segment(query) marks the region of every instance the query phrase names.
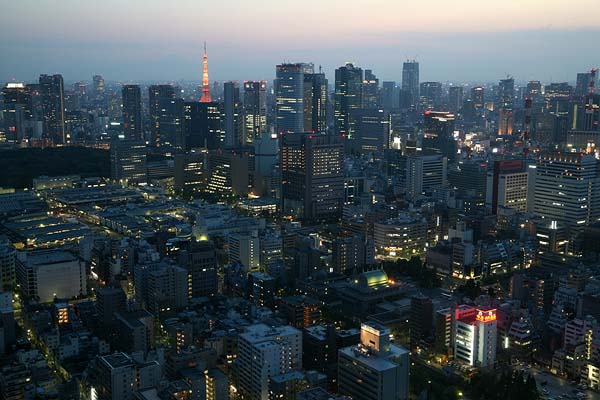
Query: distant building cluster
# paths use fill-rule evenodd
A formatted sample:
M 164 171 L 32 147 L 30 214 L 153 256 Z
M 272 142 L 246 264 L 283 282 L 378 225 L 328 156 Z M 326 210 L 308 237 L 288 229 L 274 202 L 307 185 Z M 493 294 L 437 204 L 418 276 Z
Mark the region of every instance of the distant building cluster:
M 600 100 L 596 69 L 577 74 L 575 82 L 520 82 L 509 76 L 494 83 L 421 82 L 417 60 L 407 60 L 398 70 L 399 81 L 380 81 L 373 70 L 345 62 L 329 77 L 312 63 L 283 63 L 275 66 L 275 80 L 210 82 L 208 51 L 204 46 L 201 82 L 119 84 L 95 75 L 90 82 L 67 82 L 62 75 L 41 75 L 35 83 L 8 82 L 1 87 L 0 152 L 23 152 L 40 147 L 29 155 L 33 169 L 44 161 L 44 148 L 93 148 L 105 155 L 110 165 L 94 177 L 75 169 L 60 177 L 41 169 L 25 187 L 0 187 L 0 399 L 173 400 L 396 400 L 446 398 L 485 398 L 479 385 L 509 379 L 546 398 L 598 396 L 600 375 Z

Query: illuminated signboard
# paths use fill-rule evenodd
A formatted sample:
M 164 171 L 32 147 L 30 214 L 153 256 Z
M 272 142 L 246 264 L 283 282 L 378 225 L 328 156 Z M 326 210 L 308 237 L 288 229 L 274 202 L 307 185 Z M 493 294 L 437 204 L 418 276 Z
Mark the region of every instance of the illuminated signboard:
M 496 311 L 497 310 L 494 309 L 490 310 L 477 310 L 476 320 L 482 322 L 488 322 L 495 321 L 496 319 Z

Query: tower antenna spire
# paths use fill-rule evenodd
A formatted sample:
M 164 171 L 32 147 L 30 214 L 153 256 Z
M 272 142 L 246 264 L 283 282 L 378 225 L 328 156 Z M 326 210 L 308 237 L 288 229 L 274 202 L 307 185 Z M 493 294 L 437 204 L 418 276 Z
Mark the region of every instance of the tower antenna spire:
M 200 102 L 212 102 L 209 83 L 208 68 L 208 58 L 206 48 L 206 42 L 204 42 L 203 68 L 202 83 L 202 94 Z

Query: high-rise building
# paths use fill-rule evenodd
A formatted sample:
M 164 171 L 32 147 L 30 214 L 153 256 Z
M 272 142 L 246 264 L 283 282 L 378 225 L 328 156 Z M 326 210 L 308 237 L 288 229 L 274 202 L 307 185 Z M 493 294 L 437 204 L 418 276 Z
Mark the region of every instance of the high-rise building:
M 248 326 L 246 331 L 239 336 L 237 357 L 236 361 L 239 373 L 238 392 L 244 399 L 253 400 L 269 400 L 269 378 L 302 368 L 302 332 L 290 326 L 272 327 L 262 324 Z
M 400 106 L 405 109 L 418 107 L 419 101 L 419 63 L 415 60 L 408 60 L 403 63 L 401 96 L 400 101 Z
M 208 183 L 206 188 L 209 193 L 216 193 L 227 196 L 234 195 L 247 195 L 249 188 L 249 175 L 254 165 L 251 154 L 247 149 L 239 148 L 222 149 L 213 150 L 209 152 L 209 174 Z
M 219 108 L 219 104 L 215 102 L 186 102 L 184 105 L 184 124 L 185 146 L 187 150 L 191 149 L 204 148 L 211 150 L 223 147 L 225 139 L 221 127 L 221 112 Z
M 547 220 L 556 222 L 577 231 L 582 230 L 585 225 L 597 222 L 600 218 L 600 177 L 598 161 L 593 155 L 588 155 L 563 153 L 557 154 L 549 153 L 541 156 L 538 160 L 535 171 L 534 213 Z
M 95 96 L 104 95 L 106 89 L 105 85 L 105 81 L 103 77 L 99 75 L 94 75 L 93 78 L 93 89 Z
M 281 133 L 298 132 L 304 131 L 304 75 L 314 73 L 314 68 L 313 64 L 300 63 L 290 64 L 281 64 L 276 66 L 275 92 L 276 106 L 276 130 Z
M 275 304 L 276 279 L 266 273 L 256 271 L 248 274 L 248 296 L 251 302 L 260 307 L 271 307 Z
M 433 304 L 432 299 L 426 296 L 419 295 L 411 297 L 410 313 L 409 322 L 411 350 L 421 348 L 421 341 L 433 336 Z
M 102 327 L 111 327 L 114 323 L 114 314 L 118 312 L 122 312 L 126 311 L 126 304 L 127 300 L 126 295 L 122 288 L 105 286 L 106 287 L 101 287 L 96 290 L 96 311 L 98 315 L 98 321 Z
M 110 155 L 111 173 L 111 178 L 115 180 L 131 183 L 147 183 L 146 155 L 146 145 L 142 140 L 128 139 L 119 136 L 111 141 Z
M 331 135 L 306 133 L 297 133 L 295 134 L 284 134 L 281 138 L 282 208 L 283 212 L 307 220 L 315 220 L 335 218 L 340 216 L 344 197 L 344 171 L 343 144 L 340 137 Z
M 126 353 L 117 353 L 100 357 L 97 361 L 97 371 L 98 373 L 96 385 L 92 387 L 92 397 L 101 400 L 133 400 L 135 391 L 137 386 L 136 381 L 136 372 L 135 363 Z
M 126 138 L 132 140 L 138 140 L 143 139 L 142 120 L 142 116 L 141 93 L 139 85 L 123 85 L 122 90 L 122 106 L 123 128 L 123 132 Z
M 426 110 L 430 110 L 437 109 L 441 108 L 442 104 L 442 84 L 439 82 L 421 82 L 420 85 L 420 98 L 419 102 L 421 109 Z
M 13 288 L 15 281 L 16 257 L 16 250 L 12 246 L 7 238 L 0 236 L 0 292 L 5 288 Z
M 361 325 L 360 343 L 355 346 L 346 347 L 339 350 L 338 355 L 338 390 L 340 394 L 349 396 L 355 399 L 391 400 L 407 400 L 409 395 L 409 380 L 410 354 L 408 350 L 390 342 L 390 331 L 373 323 Z
M 463 86 L 450 86 L 448 94 L 448 109 L 453 113 L 457 113 L 462 108 L 463 102 Z
M 181 150 L 186 148 L 186 142 L 184 122 L 185 121 L 184 112 L 184 100 L 180 98 L 170 98 L 160 98 L 159 103 L 160 111 L 158 123 L 159 128 L 158 132 L 161 146 L 173 147 Z
M 455 125 L 455 116 L 447 112 L 438 112 L 428 110 L 424 112 L 424 117 L 422 147 L 424 154 L 441 154 L 446 157 L 449 161 L 454 161 L 457 156 L 457 144 L 453 136 Z
M 447 158 L 441 155 L 421 155 L 419 156 L 408 156 L 406 163 L 406 185 L 407 187 L 406 194 L 409 199 L 415 200 L 425 192 L 445 186 L 447 182 L 446 178 L 447 172 Z
M 454 345 L 454 355 L 456 360 L 467 364 L 471 366 L 475 366 L 483 368 L 490 368 L 494 366 L 495 362 L 497 347 L 497 318 L 495 309 L 477 309 L 473 308 L 470 312 L 461 312 L 461 314 L 453 319 Z
M 239 88 L 237 82 L 230 81 L 224 83 L 223 88 L 224 100 L 223 104 L 224 126 L 225 146 L 239 146 L 245 144 L 243 136 L 242 104 L 240 98 Z
M 66 251 L 59 249 L 45 249 L 19 253 L 16 274 L 17 282 L 20 286 L 22 295 L 37 299 L 40 303 L 52 302 L 55 298 L 68 299 L 87 294 L 87 288 L 85 268 L 85 263 L 76 256 Z
M 487 174 L 486 199 L 486 205 L 494 215 L 498 213 L 498 208 L 510 208 L 523 212 L 527 211 L 528 205 L 528 187 L 529 175 L 525 163 L 521 160 L 503 160 L 494 162 L 493 167 Z
M 259 271 L 260 267 L 260 242 L 258 236 L 255 234 L 244 234 L 238 233 L 229 235 L 229 259 L 230 263 L 239 262 L 245 267 L 247 271 L 252 272 Z
M 595 76 L 590 72 L 585 72 L 583 73 L 577 73 L 575 92 L 574 91 L 575 96 L 580 98 L 584 98 L 588 96 L 590 89 L 591 83 L 595 88 L 597 85 L 597 71 Z M 596 81 L 592 80 L 596 78 Z
M 389 118 L 386 114 L 383 109 L 373 108 L 363 108 L 352 112 L 351 117 L 353 121 L 355 132 L 355 147 L 358 152 L 365 154 L 371 153 L 381 155 L 385 150 L 389 148 L 390 124 Z
M 267 129 L 267 81 L 244 81 L 244 95 L 243 99 L 244 111 L 244 143 L 253 143 L 255 138 L 260 138 Z
M 372 73 L 372 70 L 366 69 L 364 75 L 363 86 L 362 107 L 369 109 L 375 109 L 380 108 L 379 85 L 379 80 L 376 75 Z
M 65 113 L 64 90 L 64 84 L 62 75 L 46 75 L 44 74 L 39 77 L 39 87 L 42 105 L 43 131 L 43 137 L 50 140 L 56 144 L 68 143 L 71 139 L 67 137 L 65 130 Z
M 189 249 L 180 251 L 178 260 L 180 265 L 187 269 L 188 273 L 188 283 L 189 281 L 188 293 L 190 298 L 193 298 L 216 295 L 218 289 L 217 260 L 216 251 L 213 242 L 206 240 L 201 241 L 192 241 Z
M 171 85 L 151 85 L 148 90 L 149 94 L 149 112 L 151 128 L 151 144 L 157 147 L 164 145 L 165 139 L 162 138 L 161 131 L 161 116 L 164 103 L 173 100 L 175 96 L 174 87 Z
M 199 152 L 192 152 L 185 154 L 176 154 L 174 158 L 174 189 L 185 196 L 190 195 L 196 192 L 201 192 L 205 190 L 207 179 L 206 154 Z
M 382 106 L 385 111 L 390 111 L 399 108 L 399 96 L 396 89 L 396 81 L 384 81 L 382 85 Z
M 335 70 L 335 76 L 334 111 L 334 131 L 337 136 L 347 136 L 350 140 L 354 138 L 351 113 L 356 110 L 362 108 L 362 97 L 363 73 L 361 68 L 354 66 L 351 62 Z
M 27 87 L 21 83 L 9 83 L 2 89 L 3 103 L 2 113 L 3 117 L 6 141 L 18 143 L 24 139 L 33 136 L 32 115 L 33 108 L 32 97 Z
M 188 271 L 185 269 L 176 265 L 166 264 L 160 264 L 155 268 L 151 268 L 147 274 L 147 295 L 143 302 L 147 310 L 151 312 L 154 316 L 159 316 L 164 312 L 175 311 L 180 310 L 188 305 L 189 290 Z
M 304 107 L 303 113 L 304 119 L 304 132 L 325 132 L 327 129 L 327 114 L 328 94 L 327 87 L 328 83 L 324 73 L 309 73 L 304 75 L 304 97 L 303 101 Z
M 480 86 L 476 86 L 471 89 L 471 99 L 476 110 L 484 109 L 483 108 L 485 103 L 484 96 L 485 91 L 484 87 Z
M 514 118 L 513 114 L 514 110 L 514 78 L 508 78 L 500 81 L 499 87 L 498 100 L 499 102 L 498 135 L 512 135 L 513 130 Z

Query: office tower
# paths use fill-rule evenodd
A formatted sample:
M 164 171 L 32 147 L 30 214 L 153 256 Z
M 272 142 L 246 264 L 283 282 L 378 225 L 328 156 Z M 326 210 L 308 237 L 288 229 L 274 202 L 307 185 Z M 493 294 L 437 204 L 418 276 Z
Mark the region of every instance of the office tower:
M 397 97 L 396 82 L 392 81 L 384 81 L 382 85 L 382 106 L 385 111 L 390 111 L 394 109 L 398 108 L 399 100 Z
M 242 106 L 240 98 L 239 88 L 237 82 L 230 81 L 223 84 L 224 98 L 223 108 L 224 120 L 224 126 L 225 146 L 239 146 L 244 144 L 243 135 Z
M 362 95 L 363 73 L 361 68 L 355 66 L 350 62 L 345 65 L 335 70 L 335 76 L 334 111 L 334 131 L 337 136 L 345 136 L 350 139 L 354 139 L 354 133 L 352 127 L 351 113 L 355 110 L 362 108 Z
M 304 117 L 304 132 L 325 132 L 327 129 L 327 111 L 328 95 L 327 86 L 328 82 L 324 73 L 310 73 L 304 75 L 304 97 L 303 101 L 304 107 L 303 113 Z
M 499 106 L 498 135 L 512 135 L 514 119 L 513 115 L 514 105 L 514 78 L 508 78 L 500 81 L 498 94 Z
M 184 100 L 180 98 L 167 98 L 169 97 L 159 99 L 159 107 L 160 111 L 158 123 L 159 127 L 160 145 L 162 146 L 173 147 L 181 150 L 186 148 L 185 128 L 184 123 L 185 119 L 184 112 Z
M 211 150 L 223 147 L 225 139 L 221 127 L 221 112 L 219 108 L 219 104 L 215 102 L 185 102 L 184 107 L 184 126 L 185 146 L 186 150 L 204 148 Z
M 455 188 L 458 192 L 464 196 L 481 198 L 485 199 L 487 184 L 487 176 L 488 164 L 480 161 L 465 161 L 457 164 L 456 167 L 448 172 L 448 181 L 451 187 Z
M 554 221 L 576 231 L 582 230 L 584 226 L 598 221 L 600 217 L 600 178 L 598 161 L 593 155 L 571 154 L 567 153 L 553 154 L 543 154 L 538 160 L 535 171 L 534 212 L 549 222 Z
M 494 162 L 492 169 L 487 173 L 486 202 L 486 207 L 491 210 L 492 214 L 497 214 L 499 208 L 511 208 L 523 212 L 527 211 L 528 181 L 529 177 L 525 163 L 521 160 L 502 160 Z
M 389 148 L 390 121 L 383 109 L 372 108 L 368 109 L 362 109 L 351 111 L 351 117 L 354 122 L 355 136 L 355 145 L 358 152 L 365 154 L 371 153 L 381 155 L 385 150 Z
M 210 151 L 208 160 L 209 168 L 209 176 L 206 190 L 211 193 L 216 193 L 227 196 L 236 195 L 242 196 L 247 195 L 249 188 L 249 177 L 252 172 L 254 162 L 248 149 L 232 149 L 214 150 Z
M 135 391 L 137 387 L 135 362 L 125 353 L 115 353 L 115 354 L 99 357 L 97 361 L 97 382 L 92 388 L 92 397 L 101 400 L 133 400 Z
M 416 295 L 411 298 L 409 323 L 410 337 L 410 344 L 411 350 L 419 349 L 422 348 L 421 341 L 433 337 L 433 324 L 434 314 L 432 299 L 422 295 Z
M 182 309 L 188 305 L 189 290 L 188 277 L 188 271 L 185 269 L 176 265 L 164 264 L 158 264 L 155 268 L 151 268 L 147 274 L 147 295 L 144 301 L 145 308 L 155 316 L 159 316 L 166 312 L 175 312 Z
M 212 101 L 209 83 L 208 66 L 208 60 L 206 48 L 206 43 L 204 43 L 203 65 L 202 84 L 202 95 L 200 101 L 202 103 L 211 103 Z
M 422 155 L 418 156 L 408 156 L 406 162 L 406 184 L 407 188 L 406 192 L 408 199 L 415 200 L 424 193 L 446 185 L 447 162 L 447 158 L 441 155 Z
M 390 343 L 390 330 L 373 323 L 361 324 L 360 344 L 340 349 L 338 353 L 338 393 L 357 399 L 392 400 L 407 400 L 409 395 L 409 382 L 410 354 L 407 349 Z
M 151 144 L 157 147 L 164 145 L 165 140 L 162 136 L 161 131 L 161 124 L 162 107 L 164 103 L 174 100 L 175 96 L 174 87 L 171 85 L 151 85 L 148 90 L 149 94 L 149 112 L 151 131 Z
M 123 132 L 126 138 L 132 140 L 137 140 L 144 139 L 142 133 L 142 116 L 141 93 L 139 85 L 123 85 L 122 90 L 122 106 L 123 128 Z
M 62 299 L 69 299 L 87 294 L 85 263 L 72 253 L 58 249 L 45 249 L 19 253 L 16 274 L 17 283 L 19 284 L 22 295 L 36 299 L 41 303 L 52 302 L 55 298 Z
M 154 326 L 155 316 L 143 308 L 135 311 L 115 313 L 116 326 L 114 330 L 117 335 L 117 341 L 114 346 L 120 350 L 128 353 L 139 352 L 146 354 L 154 347 Z
M 39 87 L 42 105 L 43 137 L 50 140 L 56 144 L 63 144 L 68 142 L 70 138 L 67 138 L 65 130 L 65 114 L 64 91 L 64 84 L 62 75 L 46 75 L 44 74 L 39 77 Z
M 118 312 L 122 312 L 126 311 L 126 304 L 127 300 L 126 295 L 122 288 L 118 287 L 112 287 L 104 286 L 106 287 L 101 287 L 96 290 L 96 311 L 98 315 L 98 321 L 101 327 L 109 327 L 113 325 L 114 321 L 114 314 Z
M 478 110 L 483 109 L 485 103 L 484 96 L 485 89 L 481 86 L 476 86 L 471 89 L 471 99 L 473 102 L 475 109 Z
M 591 86 L 597 87 L 597 75 L 596 77 L 597 71 L 594 75 L 592 72 L 586 72 L 582 73 L 577 73 L 575 92 L 574 93 L 579 99 L 584 99 L 588 96 Z
M 532 100 L 534 102 L 538 102 L 542 100 L 542 86 L 540 81 L 529 81 L 527 84 L 525 92 L 525 97 Z
M 302 368 L 302 332 L 290 326 L 272 327 L 262 324 L 248 326 L 244 333 L 239 335 L 238 349 L 236 361 L 239 373 L 238 392 L 244 399 L 253 400 L 269 400 L 268 384 L 271 377 Z
M 111 174 L 111 179 L 128 183 L 147 183 L 146 155 L 146 144 L 141 140 L 130 139 L 119 137 L 112 140 L 110 150 Z
M 449 89 L 449 105 L 448 109 L 453 113 L 457 113 L 462 108 L 463 102 L 463 86 L 451 86 Z
M 244 96 L 243 100 L 244 110 L 244 143 L 253 143 L 255 138 L 260 138 L 267 129 L 267 81 L 244 81 Z
M 191 152 L 187 154 L 176 154 L 174 158 L 174 187 L 175 191 L 184 195 L 185 196 L 189 196 L 195 193 L 204 191 L 206 187 L 207 177 L 206 154 L 198 152 Z
M 442 154 L 451 162 L 455 160 L 457 156 L 457 145 L 454 139 L 455 116 L 452 113 L 432 111 L 424 111 L 424 118 L 422 146 L 423 154 Z
M 229 262 L 233 263 L 237 262 L 242 264 L 248 272 L 253 272 L 260 270 L 260 242 L 258 236 L 255 234 L 247 234 L 237 233 L 229 235 Z
M 359 273 L 367 269 L 374 264 L 374 244 L 372 238 L 366 238 L 361 234 L 356 234 L 353 236 L 341 237 L 333 239 L 332 246 L 332 272 L 339 274 L 345 274 L 347 275 Z
M 419 63 L 415 60 L 403 62 L 401 95 L 400 102 L 400 107 L 405 109 L 418 107 L 419 101 Z
M 33 106 L 31 93 L 25 85 L 21 83 L 9 83 L 2 89 L 3 105 L 2 113 L 4 124 L 4 129 L 7 141 L 17 143 L 25 139 L 33 136 L 33 116 L 32 111 Z
M 275 92 L 276 108 L 276 130 L 281 133 L 294 132 L 304 132 L 304 75 L 314 73 L 314 69 L 313 64 L 300 63 L 290 64 L 281 64 L 276 66 Z
M 380 108 L 379 93 L 379 79 L 374 75 L 370 69 L 366 69 L 364 74 L 363 87 L 363 92 L 362 107 L 369 109 L 375 109 Z
M 282 245 L 283 245 L 281 236 L 279 232 L 271 230 L 267 230 L 264 234 L 260 236 L 259 246 L 260 252 L 260 265 L 262 270 L 270 273 L 280 266 L 282 261 Z
M 496 309 L 473 309 L 466 312 L 456 310 L 453 327 L 454 337 L 454 355 L 456 360 L 467 364 L 471 366 L 475 366 L 483 368 L 493 368 L 495 362 L 497 347 L 497 322 Z
M 217 260 L 216 251 L 213 242 L 206 240 L 200 241 L 192 241 L 189 249 L 183 250 L 179 253 L 178 261 L 181 266 L 188 270 L 188 280 L 189 284 L 188 293 L 190 298 L 196 298 L 206 296 L 212 296 L 216 294 L 218 289 Z
M 16 255 L 16 250 L 12 246 L 9 241 L 7 237 L 0 236 L 0 292 L 5 288 L 13 288 L 15 281 Z
M 377 254 L 383 258 L 399 259 L 400 258 L 409 259 L 416 255 L 420 255 L 424 253 L 427 245 L 427 231 L 428 229 L 427 220 L 419 215 L 412 215 L 408 213 L 402 213 L 397 217 L 389 219 L 384 219 L 373 224 L 373 238 L 375 247 Z
M 340 216 L 344 195 L 344 173 L 343 144 L 340 137 L 322 134 L 297 133 L 295 134 L 284 134 L 281 138 L 282 143 L 281 158 L 282 188 L 282 209 L 284 213 L 306 220 L 316 220 L 336 218 Z
M 106 89 L 105 85 L 105 81 L 103 77 L 99 75 L 94 75 L 93 78 L 93 89 L 94 93 L 96 96 L 104 94 Z
M 432 110 L 441 108 L 442 104 L 442 84 L 439 82 L 421 82 L 419 91 L 420 95 L 419 102 L 421 109 L 426 110 Z
M 277 164 L 279 151 L 279 135 L 275 134 L 271 134 L 264 132 L 260 138 L 256 138 L 253 144 L 254 146 L 254 158 L 255 164 L 254 189 L 260 193 L 272 186 L 270 183 L 275 173 L 275 165 Z
M 254 271 L 248 274 L 248 296 L 251 302 L 260 307 L 272 307 L 275 303 L 276 281 L 273 277 L 266 273 Z

